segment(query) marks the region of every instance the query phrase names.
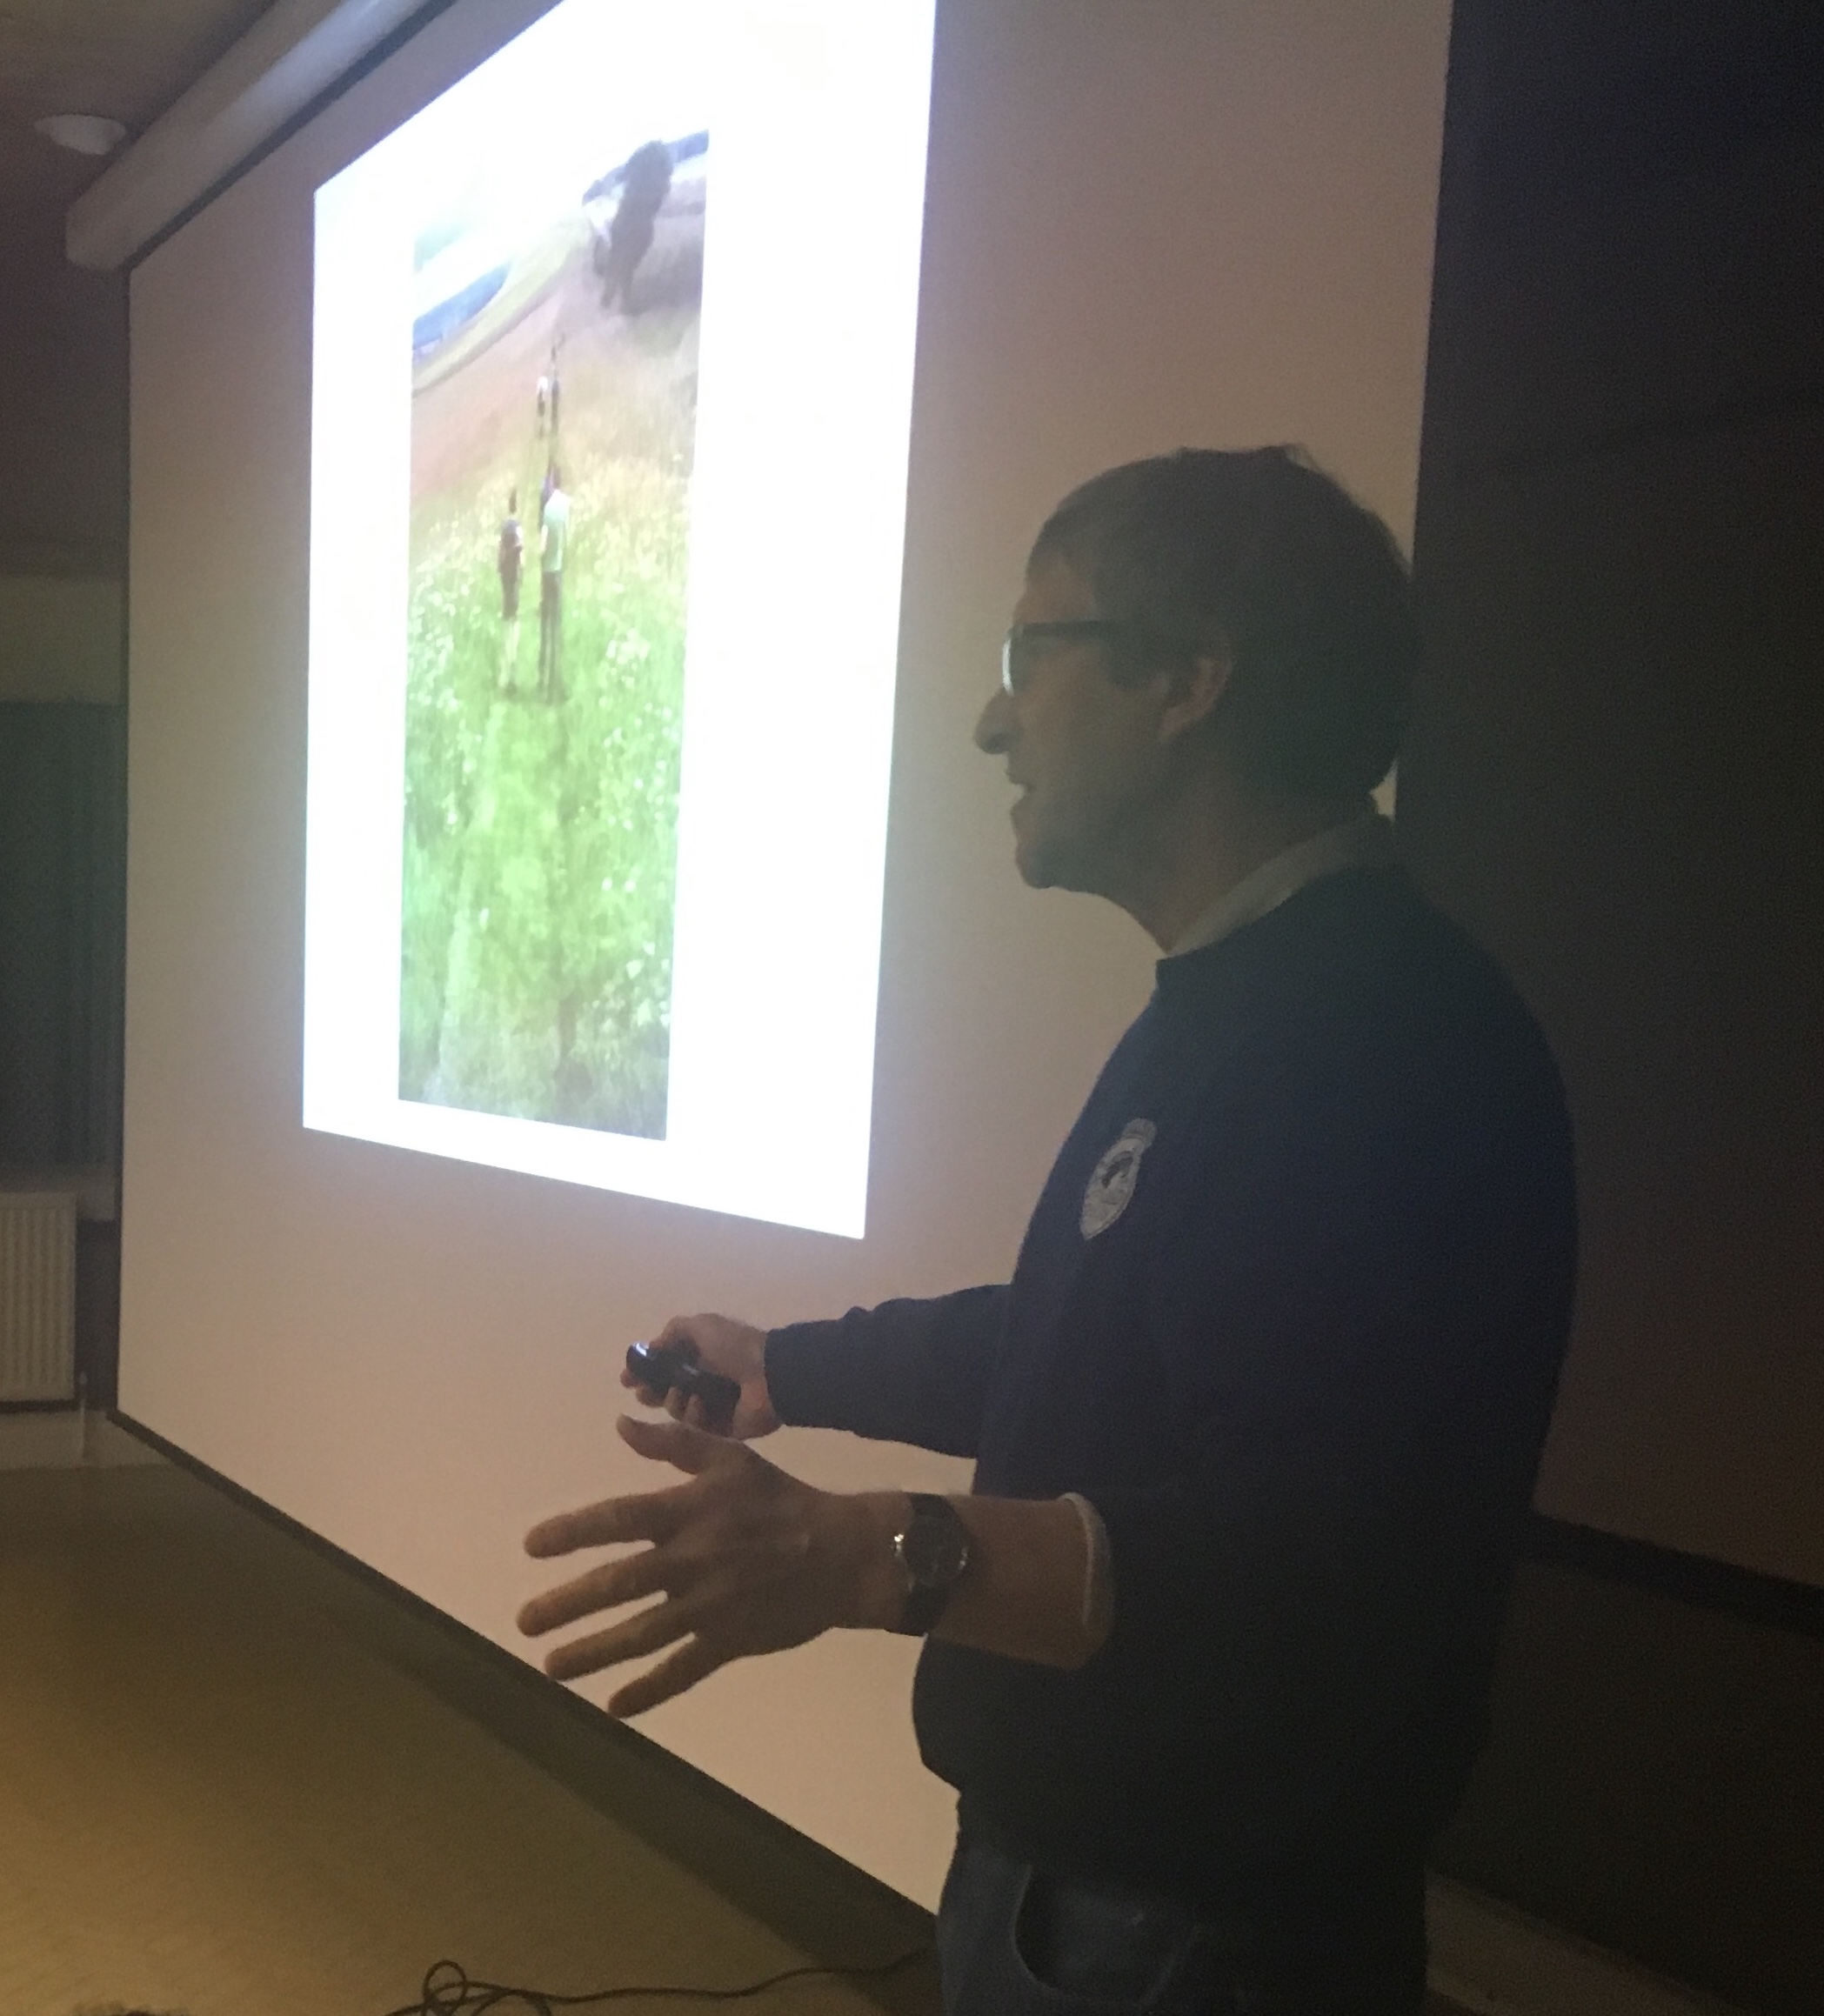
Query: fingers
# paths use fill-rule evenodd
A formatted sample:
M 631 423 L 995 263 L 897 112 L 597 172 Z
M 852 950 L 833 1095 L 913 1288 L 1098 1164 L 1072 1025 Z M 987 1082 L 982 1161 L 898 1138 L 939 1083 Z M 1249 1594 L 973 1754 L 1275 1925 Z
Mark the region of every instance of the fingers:
M 651 1408 L 663 1408 L 674 1419 L 698 1425 L 705 1425 L 700 1402 L 686 1396 L 677 1387 L 657 1388 L 638 1383 L 632 1374 L 624 1370 L 619 1383 L 631 1390 L 640 1405 Z
M 612 1694 L 607 1704 L 608 1713 L 623 1719 L 644 1712 L 688 1689 L 727 1662 L 727 1655 L 711 1649 L 703 1639 L 693 1638 L 666 1659 Z
M 648 1548 L 635 1555 L 596 1566 L 585 1573 L 528 1600 L 518 1612 L 517 1625 L 524 1635 L 535 1637 L 595 1612 L 651 1594 L 665 1587 L 665 1568 L 658 1548 Z
M 720 1464 L 745 1459 L 738 1446 L 703 1425 L 701 1402 L 693 1400 L 689 1405 L 697 1411 L 692 1419 L 676 1418 L 669 1425 L 624 1415 L 617 1420 L 617 1431 L 634 1452 L 651 1459 L 666 1462 L 690 1474 L 699 1474 Z
M 687 1396 L 678 1386 L 657 1387 L 640 1383 L 631 1371 L 624 1366 L 619 1375 L 619 1384 L 632 1392 L 640 1405 L 651 1408 L 663 1408 L 675 1419 L 699 1427 L 709 1428 L 712 1426 L 699 1397 Z M 694 1359 L 697 1353 L 692 1349 L 689 1355 Z
M 654 1349 L 678 1352 L 693 1358 L 698 1355 L 694 1327 L 700 1318 L 691 1317 L 672 1317 L 651 1340 Z
M 692 1629 L 692 1610 L 687 1603 L 667 1599 L 604 1630 L 571 1641 L 553 1649 L 544 1660 L 544 1671 L 559 1681 L 573 1680 L 630 1659 L 640 1658 L 673 1643 Z
M 524 1538 L 525 1551 L 536 1559 L 551 1558 L 584 1547 L 644 1540 L 663 1542 L 675 1533 L 686 1513 L 678 1490 L 620 1497 L 554 1516 L 534 1526 Z M 683 1422 L 657 1423 L 623 1415 L 616 1425 L 624 1440 L 641 1456 L 668 1463 L 689 1474 L 697 1475 L 723 1463 L 758 1460 L 725 1439 L 700 1426 Z
M 564 1555 L 582 1547 L 645 1540 L 662 1543 L 677 1531 L 685 1513 L 677 1500 L 679 1492 L 674 1490 L 614 1499 L 552 1517 L 537 1525 L 527 1533 L 524 1545 L 527 1553 L 538 1559 Z M 658 1433 L 668 1432 L 656 1425 L 641 1424 Z

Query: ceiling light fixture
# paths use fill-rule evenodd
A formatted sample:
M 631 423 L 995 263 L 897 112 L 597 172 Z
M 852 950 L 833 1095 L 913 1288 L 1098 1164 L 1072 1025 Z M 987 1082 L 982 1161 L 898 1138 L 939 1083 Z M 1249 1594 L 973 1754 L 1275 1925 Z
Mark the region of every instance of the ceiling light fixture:
M 34 130 L 60 147 L 86 156 L 101 157 L 111 152 L 125 137 L 126 128 L 117 120 L 100 116 L 59 112 L 35 122 Z

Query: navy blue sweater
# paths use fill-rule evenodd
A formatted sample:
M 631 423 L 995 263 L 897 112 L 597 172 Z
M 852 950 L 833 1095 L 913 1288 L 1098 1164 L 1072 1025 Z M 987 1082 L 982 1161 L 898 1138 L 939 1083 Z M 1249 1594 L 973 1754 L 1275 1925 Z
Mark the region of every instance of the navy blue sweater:
M 1213 947 L 1160 963 L 1155 995 L 1107 1064 L 1041 1193 L 1012 1282 L 772 1332 L 768 1379 L 780 1418 L 974 1457 L 978 1492 L 1022 1498 L 1083 1492 L 1109 1530 L 1115 1591 L 1112 1633 L 1085 1668 L 1068 1673 L 932 1640 L 923 1652 L 913 1708 L 925 1762 L 961 1792 L 963 1823 L 1032 1860 L 1224 1907 L 1261 1888 L 1326 1886 L 1417 1858 L 1456 1799 L 1480 1738 L 1497 1630 L 1567 1338 L 1576 1244 L 1571 1145 L 1560 1079 L 1540 1031 L 1493 963 L 1387 867 L 1327 876 Z

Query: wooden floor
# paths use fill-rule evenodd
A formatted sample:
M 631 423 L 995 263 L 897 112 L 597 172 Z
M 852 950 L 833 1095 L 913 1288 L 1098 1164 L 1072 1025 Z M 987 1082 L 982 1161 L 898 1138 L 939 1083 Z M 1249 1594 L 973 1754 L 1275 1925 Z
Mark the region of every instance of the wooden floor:
M 528 1717 L 500 1702 L 541 1690 L 181 1470 L 161 1467 L 0 1473 L 0 2016 L 91 2016 L 124 2008 L 204 2016 L 377 2016 L 417 2006 L 427 1967 L 448 1956 L 478 1978 L 573 1993 L 622 1984 L 735 1986 L 811 1959 L 883 1958 L 919 1943 L 923 1914 L 634 1739 L 578 1716 L 554 1695 Z M 883 1985 L 825 1979 L 780 1987 L 757 2006 L 787 2016 L 879 2010 L 935 2016 L 935 1974 L 925 1960 Z
M 197 2016 L 375 2016 L 417 2003 L 426 1967 L 449 1955 L 474 1976 L 574 1993 L 623 1983 L 733 1986 L 803 1961 L 808 1954 L 614 1817 L 514 1752 L 373 1648 L 340 1575 L 300 1545 L 175 1468 L 0 1474 L 0 2010 L 6 2016 L 61 2016 L 124 2006 Z M 859 2012 L 880 2006 L 852 1985 L 825 1980 L 780 1989 L 761 2006 L 783 2012 Z M 936 2007 L 928 1970 L 886 1998 L 901 2009 Z M 878 1926 L 862 1926 L 847 1950 L 884 1954 Z

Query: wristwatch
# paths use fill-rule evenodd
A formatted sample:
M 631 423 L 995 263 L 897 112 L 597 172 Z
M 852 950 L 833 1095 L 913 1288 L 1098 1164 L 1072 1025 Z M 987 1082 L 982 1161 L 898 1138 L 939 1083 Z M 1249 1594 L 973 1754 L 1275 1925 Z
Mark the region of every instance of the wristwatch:
M 906 1574 L 909 1595 L 897 1630 L 910 1635 L 925 1635 L 938 1624 L 952 1591 L 970 1565 L 971 1544 L 967 1527 L 949 1499 L 938 1495 L 912 1493 L 907 1519 L 893 1539 L 894 1553 Z

